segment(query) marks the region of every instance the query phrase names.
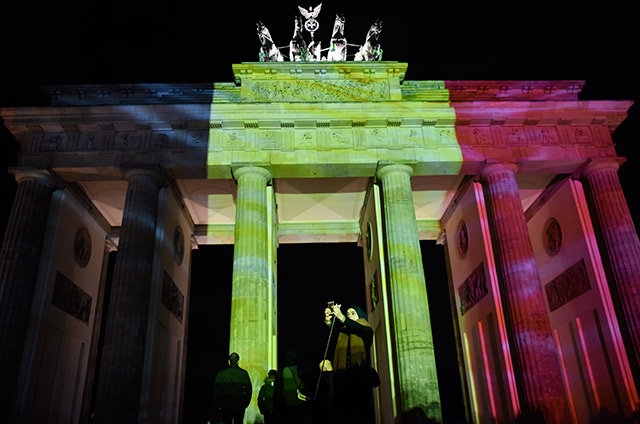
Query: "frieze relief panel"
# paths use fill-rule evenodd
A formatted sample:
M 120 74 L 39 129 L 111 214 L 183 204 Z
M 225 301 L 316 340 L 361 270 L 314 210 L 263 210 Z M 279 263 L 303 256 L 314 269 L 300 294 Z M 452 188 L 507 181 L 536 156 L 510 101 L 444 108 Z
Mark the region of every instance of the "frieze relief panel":
M 186 140 L 185 145 L 187 149 L 207 149 L 209 145 L 209 130 L 194 130 L 192 131 L 187 131 L 186 136 Z
M 78 140 L 77 149 L 79 151 L 96 151 L 107 150 L 107 146 L 105 144 L 107 137 L 106 135 L 98 132 L 90 132 L 86 133 L 81 133 Z
M 459 144 L 470 147 L 572 146 L 576 144 L 601 148 L 611 146 L 610 135 L 605 127 L 561 125 L 530 125 L 518 126 L 496 125 L 440 125 L 437 120 L 423 122 L 419 125 L 401 125 L 399 121 L 371 124 L 366 121 L 343 120 L 311 121 L 306 124 L 274 121 L 273 125 L 261 125 L 258 121 L 244 122 L 240 121 L 212 123 L 209 128 L 150 130 L 66 132 L 46 132 L 36 131 L 28 133 L 29 151 L 46 153 L 65 152 L 118 151 L 209 150 L 290 150 L 300 149 L 307 150 L 387 148 L 396 149 L 420 147 L 427 148 L 451 147 Z
M 39 151 L 44 152 L 53 152 L 70 151 L 70 138 L 69 134 L 65 133 L 47 133 L 43 135 L 41 141 Z
M 313 149 L 317 148 L 318 144 L 318 139 L 316 131 L 314 127 L 313 129 L 296 129 L 294 132 L 294 148 L 301 149 Z
M 92 297 L 63 274 L 57 271 L 54 286 L 51 303 L 58 308 L 67 314 L 88 325 L 90 317 L 92 301 Z
M 142 147 L 142 142 L 143 134 L 139 132 L 135 131 L 128 131 L 124 132 L 119 132 L 115 134 L 115 136 L 113 148 L 116 150 L 140 150 Z
M 264 102 L 310 102 L 355 101 L 375 101 L 390 100 L 391 96 L 388 82 L 384 80 L 370 79 L 353 79 L 339 80 L 314 81 L 304 80 L 297 81 L 285 80 L 253 80 L 250 88 L 252 100 Z
M 591 289 L 591 286 L 585 264 L 584 259 L 581 259 L 558 276 L 544 286 L 550 311 L 552 312 L 570 302 Z
M 422 127 L 415 127 L 413 128 L 397 128 L 389 129 L 391 136 L 392 140 L 397 144 L 397 146 L 402 148 L 407 147 L 419 147 L 424 146 L 424 139 Z
M 476 268 L 458 288 L 458 293 L 460 304 L 459 308 L 461 316 L 466 314 L 469 310 L 483 299 L 488 293 L 488 288 L 486 284 L 486 277 L 484 269 L 484 264 L 480 263 Z

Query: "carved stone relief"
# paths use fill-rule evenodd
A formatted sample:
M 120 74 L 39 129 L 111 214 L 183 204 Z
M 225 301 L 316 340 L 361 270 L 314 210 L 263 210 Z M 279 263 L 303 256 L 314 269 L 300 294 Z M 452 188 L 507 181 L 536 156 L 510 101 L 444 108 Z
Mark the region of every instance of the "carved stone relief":
M 536 144 L 544 145 L 553 144 L 559 144 L 559 140 L 556 128 L 554 127 L 540 127 L 542 128 L 537 128 L 533 130 L 535 134 Z
M 357 80 L 304 81 L 286 80 L 254 80 L 252 88 L 253 99 L 257 101 L 319 101 L 382 100 L 390 99 L 390 90 L 386 80 L 361 79 Z
M 151 138 L 151 149 L 166 149 L 171 148 L 171 140 L 170 133 L 160 132 L 153 132 Z
M 573 139 L 579 144 L 590 144 L 593 142 L 591 134 L 589 127 L 572 127 L 572 133 Z
M 424 140 L 422 132 L 422 128 L 397 128 L 393 131 L 395 132 L 395 137 L 401 147 L 419 147 L 424 145 Z
M 545 290 L 550 311 L 553 311 L 570 302 L 591 289 L 591 286 L 583 258 L 557 277 L 545 285 Z
M 486 279 L 483 262 L 481 263 L 462 284 L 458 288 L 458 293 L 460 301 L 460 314 L 463 315 L 466 313 L 489 293 L 486 284 Z
M 491 129 L 488 127 L 468 127 L 465 129 L 466 135 L 471 139 L 469 144 L 474 145 L 480 145 L 482 146 L 491 145 L 492 143 Z
M 193 129 L 178 133 L 174 131 L 122 131 L 113 133 L 113 128 L 106 132 L 93 131 L 77 133 L 58 132 L 44 133 L 30 132 L 29 151 L 54 152 L 71 151 L 138 150 L 142 149 L 159 150 L 177 149 L 183 146 L 189 149 L 237 149 L 346 148 L 365 148 L 369 147 L 408 148 L 412 147 L 435 148 L 460 145 L 486 147 L 550 146 L 568 144 L 609 146 L 606 128 L 600 137 L 597 127 L 561 125 L 551 126 L 537 126 L 533 125 L 517 126 L 489 125 L 435 126 L 438 120 L 428 121 L 428 125 L 402 126 L 403 120 L 390 121 L 389 126 L 370 126 L 364 121 L 345 120 L 316 122 L 308 127 L 296 128 L 288 136 L 283 133 L 289 128 L 294 129 L 293 123 L 277 128 L 261 128 L 256 121 L 248 124 L 241 121 L 223 124 L 219 122 L 209 129 Z
M 294 143 L 296 148 L 315 148 L 317 145 L 317 137 L 315 129 L 302 129 L 300 130 L 295 130 L 295 139 Z
M 64 151 L 68 150 L 69 136 L 64 133 L 52 133 L 48 134 L 45 134 L 42 140 L 40 150 L 44 152 L 49 152 Z
M 562 246 L 563 241 L 563 237 L 562 230 L 559 223 L 555 218 L 551 217 L 546 222 L 544 225 L 542 234 L 543 240 L 543 246 L 546 252 L 550 256 L 556 256 L 559 252 Z
M 183 320 L 184 296 L 166 271 L 165 270 L 162 287 L 161 302 L 176 319 L 182 324 Z
M 99 133 L 81 133 L 79 137 L 77 148 L 78 151 L 98 151 L 104 149 L 103 142 L 104 137 Z
M 91 257 L 91 239 L 89 231 L 84 227 L 80 227 L 77 231 L 74 238 L 73 252 L 76 263 L 81 267 L 85 267 L 88 263 Z
M 92 297 L 61 273 L 58 271 L 56 274 L 52 299 L 51 303 L 66 313 L 86 324 L 89 322 L 92 302 Z
M 114 143 L 114 149 L 123 150 L 136 150 L 140 149 L 141 145 L 141 136 L 138 132 L 132 131 L 127 132 L 122 132 L 116 133 Z
M 468 250 L 469 244 L 469 240 L 468 229 L 465 222 L 461 221 L 458 226 L 456 233 L 456 241 L 457 251 L 460 257 L 463 258 L 466 256 Z
M 506 144 L 511 145 L 522 145 L 527 144 L 524 128 L 520 127 L 503 127 L 503 136 L 504 134 Z
M 174 230 L 173 241 L 173 247 L 174 259 L 178 265 L 182 264 L 184 256 L 184 244 L 185 246 L 184 236 L 181 228 L 178 224 Z
M 282 133 L 279 131 L 269 131 L 263 130 L 259 131 L 255 134 L 257 141 L 257 147 L 260 149 L 278 149 L 282 147 Z
M 205 149 L 209 147 L 209 132 L 204 130 L 197 130 L 195 131 L 191 131 L 187 132 L 186 140 L 186 144 L 187 148 L 201 149 Z
M 457 139 L 456 132 L 455 128 L 451 127 L 443 127 L 435 129 L 436 140 L 437 144 L 442 145 L 457 145 Z

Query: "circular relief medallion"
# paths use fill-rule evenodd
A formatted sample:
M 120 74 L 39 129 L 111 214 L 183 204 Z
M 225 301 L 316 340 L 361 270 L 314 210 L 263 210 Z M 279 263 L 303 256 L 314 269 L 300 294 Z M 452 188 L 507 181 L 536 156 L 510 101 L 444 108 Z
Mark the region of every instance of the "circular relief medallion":
M 77 264 L 81 267 L 85 267 L 88 263 L 90 259 L 91 255 L 91 239 L 89 231 L 84 227 L 80 227 L 77 231 L 74 238 L 73 253 L 74 251 L 74 258 Z
M 372 244 L 372 236 L 373 238 L 372 230 L 372 226 L 371 221 L 368 221 L 367 226 L 367 228 L 365 238 L 365 245 L 368 259 L 371 261 L 373 253 Z
M 542 236 L 543 238 L 543 245 L 545 250 L 549 256 L 556 256 L 559 252 L 562 246 L 563 239 L 562 234 L 561 228 L 559 222 L 555 218 L 551 217 L 546 222 L 543 228 Z
M 457 242 L 457 246 L 459 255 L 463 258 L 466 256 L 468 249 L 469 245 L 468 230 L 465 222 L 461 221 L 458 227 L 456 238 Z
M 378 291 L 378 287 L 376 282 L 377 278 L 377 270 L 372 277 L 370 287 L 370 291 L 372 310 L 375 310 L 376 307 L 379 299 Z
M 174 259 L 179 265 L 182 264 L 183 259 L 184 255 L 184 237 L 180 226 L 179 225 L 174 229 L 173 241 L 174 255 Z

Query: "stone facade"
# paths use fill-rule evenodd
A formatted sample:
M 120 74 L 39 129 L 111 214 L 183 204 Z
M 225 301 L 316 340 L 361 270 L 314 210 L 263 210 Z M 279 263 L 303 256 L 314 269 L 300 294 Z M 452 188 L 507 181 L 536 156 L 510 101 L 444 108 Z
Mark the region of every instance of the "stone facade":
M 233 66 L 235 83 L 46 87 L 52 106 L 1 109 L 0 114 L 22 147 L 15 173 L 19 187 L 0 260 L 2 346 L 4 405 L 20 421 L 33 405 L 60 403 L 49 413 L 78 423 L 94 412 L 96 421 L 179 422 L 189 301 L 190 248 L 209 243 L 235 243 L 230 342 L 257 383 L 276 362 L 275 251 L 278 242 L 357 241 L 376 247 L 376 256 L 365 256 L 368 304 L 378 338 L 375 360 L 385 377 L 376 397 L 378 417 L 396 417 L 417 409 L 438 420 L 441 414 L 425 285 L 430 281 L 420 262 L 419 239 L 440 239 L 446 246 L 450 268 L 450 286 L 469 420 L 506 422 L 524 414 L 543 413 L 548 422 L 586 422 L 602 405 L 628 416 L 638 401 L 637 301 L 638 240 L 615 173 L 620 162 L 610 135 L 625 118 L 630 101 L 579 101 L 583 81 L 404 81 L 407 64 L 394 62 L 320 63 L 244 63 Z M 62 245 L 53 228 L 20 235 L 21 228 L 36 229 L 73 219 L 89 229 L 92 253 L 117 245 L 118 255 L 109 298 L 109 313 L 103 313 L 105 273 L 74 273 L 86 259 L 86 236 L 77 243 L 75 260 L 40 253 L 44 237 Z M 76 324 L 60 324 L 53 333 L 49 302 L 87 326 L 80 343 L 64 344 Z M 57 381 L 33 364 L 34 358 L 76 364 L 76 371 Z M 84 214 L 74 219 L 70 208 L 49 207 L 50 199 L 71 199 Z M 96 350 L 101 320 L 107 320 L 100 364 Z M 566 243 L 581 243 L 585 253 L 579 257 L 567 254 Z M 31 249 L 28 263 L 19 262 L 11 253 L 23 248 Z M 588 284 L 566 284 L 573 274 L 589 276 Z M 246 413 L 249 422 L 259 415 L 254 401 Z M 601 342 L 594 351 L 584 340 L 599 335 Z M 573 383 L 578 377 L 591 383 L 587 391 Z M 608 375 L 594 376 L 597 367 L 610 369 Z M 367 221 L 376 227 L 367 240 Z M 567 219 L 583 224 L 569 230 Z M 88 400 L 95 392 L 95 411 Z M 614 388 L 617 398 L 603 395 Z M 570 270 L 578 262 L 582 273 Z

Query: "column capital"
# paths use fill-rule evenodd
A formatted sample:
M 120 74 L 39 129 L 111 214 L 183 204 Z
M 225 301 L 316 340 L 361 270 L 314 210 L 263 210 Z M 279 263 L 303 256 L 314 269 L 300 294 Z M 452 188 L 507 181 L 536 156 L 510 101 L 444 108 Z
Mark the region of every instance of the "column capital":
M 124 174 L 125 179 L 128 181 L 137 176 L 146 176 L 155 179 L 158 184 L 161 184 L 163 180 L 163 176 L 157 171 L 152 169 L 146 168 L 130 168 L 125 171 Z
M 235 179 L 237 180 L 246 175 L 253 175 L 263 177 L 265 180 L 267 182 L 271 180 L 271 175 L 270 171 L 262 167 L 252 166 L 244 166 L 235 169 L 234 168 L 232 172 Z
M 14 172 L 14 177 L 17 183 L 27 180 L 31 179 L 38 180 L 43 183 L 47 185 L 51 188 L 54 188 L 56 185 L 54 178 L 48 174 L 42 172 L 31 170 L 19 170 Z
M 586 178 L 594 172 L 604 169 L 609 169 L 617 172 L 621 164 L 621 160 L 618 158 L 608 158 L 604 159 L 599 159 L 593 160 L 586 164 L 582 170 L 581 177 Z
M 514 163 L 505 162 L 505 163 L 500 162 L 498 163 L 486 163 L 483 167 L 479 172 L 480 178 L 485 179 L 494 174 L 498 172 L 505 171 L 510 171 L 515 174 L 518 170 L 518 166 Z
M 390 164 L 382 167 L 377 170 L 377 177 L 381 179 L 387 175 L 391 173 L 398 173 L 396 172 L 404 173 L 411 177 L 413 176 L 413 169 L 409 165 L 401 164 Z

